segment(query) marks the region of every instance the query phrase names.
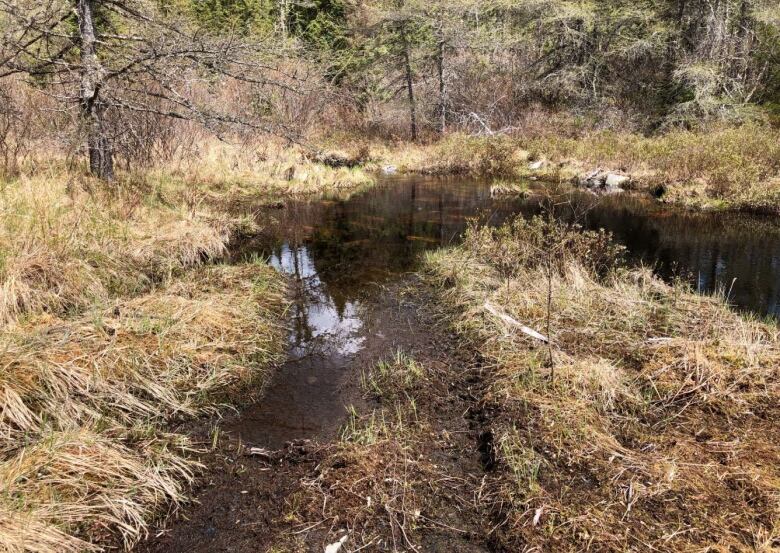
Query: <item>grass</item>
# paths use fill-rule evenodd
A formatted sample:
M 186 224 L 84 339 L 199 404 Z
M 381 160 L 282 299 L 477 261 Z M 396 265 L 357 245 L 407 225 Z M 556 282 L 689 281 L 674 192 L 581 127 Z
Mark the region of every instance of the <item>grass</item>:
M 780 439 L 775 423 L 780 395 L 780 335 L 776 326 L 732 312 L 721 297 L 696 295 L 680 284 L 664 284 L 645 269 L 625 268 L 603 234 L 587 233 L 539 220 L 531 223 L 518 221 L 499 230 L 471 228 L 462 247 L 428 254 L 425 267 L 430 282 L 436 286 L 456 329 L 482 354 L 488 367 L 485 398 L 494 442 L 495 467 L 482 494 L 494 514 L 496 544 L 508 551 L 529 548 L 558 551 L 697 550 L 767 551 L 776 547 L 780 517 Z M 488 301 L 506 315 L 543 333 L 550 329 L 551 347 L 531 338 L 483 308 Z
M 264 370 L 277 355 L 282 341 L 277 321 L 282 303 L 282 287 L 278 276 L 265 265 L 203 267 L 147 293 L 88 310 L 77 316 L 62 318 L 47 314 L 32 317 L 0 334 L 3 370 L 0 397 L 2 402 L 0 479 L 3 491 L 0 506 L 12 522 L 0 534 L 0 543 L 10 551 L 62 551 L 69 542 L 76 550 L 92 548 L 80 539 L 95 541 L 108 537 L 109 530 L 118 530 L 128 545 L 144 534 L 146 521 L 162 506 L 182 501 L 197 464 L 192 458 L 186 437 L 165 432 L 168 422 L 213 409 L 239 387 L 262 379 Z
M 284 144 L 276 140 L 268 139 L 260 143 L 234 144 L 206 140 L 201 143 L 195 152 L 187 152 L 142 173 L 144 179 L 171 187 L 191 189 L 194 185 L 199 192 L 202 200 L 221 203 L 250 202 L 254 205 L 278 202 L 289 198 L 324 197 L 343 198 L 355 191 L 364 189 L 374 184 L 374 178 L 370 172 L 360 167 L 333 167 L 320 162 L 314 153 L 294 145 Z
M 255 221 L 225 212 L 223 205 L 203 200 L 214 192 L 206 188 L 187 188 L 168 180 L 124 175 L 110 187 L 54 163 L 48 168 L 0 184 L 0 479 L 0 550 L 48 552 L 99 550 L 117 538 L 128 547 L 144 536 L 148 519 L 186 499 L 187 487 L 199 466 L 187 437 L 169 432 L 171 422 L 214 411 L 250 383 L 262 384 L 266 371 L 284 346 L 280 318 L 285 305 L 283 279 L 262 261 L 229 266 L 216 264 L 241 235 L 255 231 Z
M 399 349 L 391 359 L 381 361 L 362 374 L 361 383 L 363 390 L 376 399 L 384 399 L 392 400 L 412 392 L 425 378 L 425 368 L 406 353 Z
M 253 226 L 250 220 L 231 217 L 201 205 L 188 205 L 169 191 L 144 192 L 131 185 L 120 184 L 112 193 L 105 192 L 101 185 L 88 179 L 81 181 L 62 174 L 27 176 L 4 184 L 0 197 L 0 280 L 3 292 L 0 301 L 0 322 L 8 324 L 28 315 L 47 312 L 60 314 L 79 310 L 118 297 L 147 291 L 153 285 L 207 260 L 224 256 L 230 241 Z M 92 187 L 101 187 L 101 192 L 89 192 Z
M 702 208 L 723 207 L 752 211 L 780 213 L 780 132 L 770 127 L 750 124 L 739 127 L 718 127 L 697 131 L 671 131 L 655 137 L 645 137 L 628 133 L 598 132 L 587 135 L 580 139 L 555 137 L 543 137 L 524 144 L 527 149 L 549 159 L 554 172 L 561 176 L 586 172 L 594 167 L 625 171 L 633 176 L 634 186 L 648 191 L 665 190 L 666 201 Z
M 346 533 L 350 550 L 362 547 L 371 550 L 418 550 L 425 535 L 429 532 L 440 498 L 432 491 L 440 480 L 445 478 L 444 470 L 431 455 L 428 449 L 437 439 L 426 415 L 419 410 L 417 393 L 423 383 L 427 369 L 419 362 L 399 349 L 391 358 L 379 362 L 365 371 L 361 384 L 365 396 L 381 401 L 380 405 L 361 415 L 352 407 L 340 441 L 329 446 L 314 476 L 303 481 L 290 504 L 289 519 L 304 529 L 318 527 L 312 521 L 326 519 L 330 526 L 327 536 L 317 537 L 315 541 L 335 542 Z M 282 550 L 299 550 L 289 537 Z M 311 542 L 304 534 L 304 541 Z
M 780 130 L 764 125 L 748 124 L 740 127 L 720 126 L 693 131 L 674 130 L 648 137 L 626 132 L 580 130 L 573 134 L 557 133 L 556 129 L 534 130 L 525 135 L 522 130 L 512 136 L 478 137 L 454 134 L 429 144 L 374 144 L 371 149 L 374 166 L 394 165 L 402 172 L 433 174 L 466 174 L 476 176 L 512 178 L 523 177 L 570 181 L 597 168 L 624 172 L 632 176 L 632 186 L 636 189 L 663 196 L 665 201 L 702 209 L 722 208 L 780 214 Z M 535 170 L 528 168 L 531 161 L 542 161 L 544 166 Z
M 371 148 L 371 158 L 375 160 L 374 165 L 378 168 L 383 165 L 394 165 L 401 173 L 418 173 L 434 175 L 451 175 L 455 174 L 492 177 L 514 176 L 519 169 L 527 164 L 527 153 L 519 148 L 516 140 L 506 137 L 473 137 L 461 134 L 452 134 L 436 142 L 428 144 L 374 144 Z

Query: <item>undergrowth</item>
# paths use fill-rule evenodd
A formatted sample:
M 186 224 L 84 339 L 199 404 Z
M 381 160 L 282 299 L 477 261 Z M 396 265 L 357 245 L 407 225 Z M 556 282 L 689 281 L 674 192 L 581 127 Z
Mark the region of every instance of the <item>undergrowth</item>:
M 482 354 L 488 367 L 487 393 L 481 400 L 490 412 L 496 466 L 480 495 L 493 514 L 497 544 L 509 551 L 530 548 L 561 551 L 690 550 L 770 551 L 777 547 L 780 524 L 780 436 L 777 429 L 780 372 L 778 327 L 733 312 L 721 297 L 694 294 L 681 284 L 665 284 L 645 269 L 632 269 L 611 261 L 618 253 L 604 234 L 589 233 L 538 219 L 496 229 L 470 228 L 461 247 L 428 254 L 425 273 L 438 291 L 458 332 Z M 541 332 L 549 329 L 550 346 L 518 329 L 521 324 Z M 548 251 L 557 247 L 551 275 Z M 485 306 L 498 306 L 500 317 Z
M 182 502 L 198 465 L 186 436 L 169 432 L 170 422 L 216 409 L 240 387 L 263 380 L 266 369 L 278 355 L 283 343 L 279 321 L 284 305 L 284 285 L 277 273 L 260 261 L 230 267 L 212 264 L 226 255 L 230 243 L 255 228 L 254 220 L 234 216 L 199 198 L 199 191 L 124 178 L 112 186 L 54 167 L 50 171 L 3 182 L 0 197 L 0 490 L 0 550 L 14 552 L 54 553 L 99 550 L 117 534 L 127 547 L 145 535 L 147 521 L 161 509 Z
M 489 177 L 536 177 L 542 179 L 573 181 L 597 168 L 627 173 L 631 176 L 633 188 L 664 196 L 665 201 L 701 208 L 723 208 L 780 214 L 780 131 L 765 125 L 747 124 L 742 126 L 720 126 L 689 131 L 673 130 L 650 137 L 626 132 L 606 131 L 581 132 L 571 136 L 551 130 L 531 135 L 518 134 L 509 136 L 477 137 L 455 134 L 429 144 L 377 144 L 372 146 L 373 157 L 395 166 L 402 172 L 433 174 L 464 174 Z

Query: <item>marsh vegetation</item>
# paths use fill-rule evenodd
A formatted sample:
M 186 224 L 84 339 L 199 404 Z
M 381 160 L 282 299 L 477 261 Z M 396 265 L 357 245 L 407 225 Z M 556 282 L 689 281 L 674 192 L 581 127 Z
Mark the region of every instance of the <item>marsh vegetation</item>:
M 471 228 L 459 248 L 430 254 L 426 261 L 428 273 L 450 311 L 451 322 L 483 354 L 487 366 L 485 395 L 480 399 L 493 414 L 490 428 L 495 459 L 486 493 L 499 543 L 509 550 L 532 544 L 573 549 L 617 550 L 625 547 L 682 550 L 716 544 L 738 550 L 761 550 L 773 547 L 778 516 L 775 465 L 763 458 L 777 456 L 773 408 L 777 401 L 777 327 L 730 311 L 722 297 L 693 294 L 681 283 L 665 284 L 646 270 L 622 267 L 618 253 L 605 234 L 587 233 L 542 219 L 518 220 L 498 229 Z M 486 303 L 498 305 L 508 317 L 548 332 L 549 345 L 516 331 L 485 308 Z
M 115 547 L 154 551 L 321 551 L 328 543 L 347 551 L 514 551 L 526 548 L 573 550 L 772 550 L 779 544 L 777 400 L 780 227 L 780 12 L 774 0 L 542 1 L 294 0 L 0 0 L 0 549 L 16 553 L 99 551 Z

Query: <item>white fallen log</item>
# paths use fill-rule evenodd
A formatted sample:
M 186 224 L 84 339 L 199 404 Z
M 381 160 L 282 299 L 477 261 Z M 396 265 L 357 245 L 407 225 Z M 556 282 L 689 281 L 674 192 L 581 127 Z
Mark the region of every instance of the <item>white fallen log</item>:
M 525 334 L 535 339 L 549 344 L 549 339 L 535 330 L 524 325 L 515 319 L 499 310 L 488 302 L 485 302 L 484 307 L 487 311 L 498 318 L 509 326 L 516 328 Z

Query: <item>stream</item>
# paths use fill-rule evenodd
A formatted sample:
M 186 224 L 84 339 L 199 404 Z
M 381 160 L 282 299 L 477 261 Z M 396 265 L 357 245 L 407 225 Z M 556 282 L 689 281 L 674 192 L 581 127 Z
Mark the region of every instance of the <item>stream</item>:
M 492 198 L 490 181 L 416 176 L 386 178 L 377 187 L 345 201 L 294 202 L 270 214 L 278 220 L 260 240 L 255 251 L 267 256 L 274 267 L 290 276 L 295 286 L 288 360 L 274 378 L 264 400 L 248 410 L 230 430 L 246 442 L 276 448 L 291 440 L 332 437 L 344 421 L 345 405 L 357 399 L 344 391 L 354 385 L 354 357 L 384 333 L 381 321 L 373 320 L 369 331 L 368 314 L 375 289 L 416 268 L 422 252 L 456 243 L 471 218 L 496 225 L 519 213 L 528 218 L 543 211 L 544 196 Z M 741 214 L 692 212 L 669 207 L 650 199 L 628 194 L 596 197 L 586 192 L 570 190 L 562 200 L 556 198 L 555 217 L 593 229 L 605 228 L 626 246 L 630 262 L 649 265 L 664 279 L 682 278 L 702 293 L 724 292 L 735 308 L 774 318 L 780 317 L 780 224 L 770 218 Z
M 440 329 L 408 290 L 420 286 L 413 274 L 424 251 L 456 244 L 471 218 L 496 225 L 518 214 L 529 217 L 542 212 L 547 202 L 541 193 L 524 198 L 492 198 L 490 183 L 459 178 L 400 177 L 384 179 L 377 187 L 346 200 L 291 201 L 282 209 L 262 209 L 257 218 L 266 230 L 241 248 L 237 256 L 262 256 L 289 278 L 291 289 L 287 359 L 275 371 L 260 400 L 221 421 L 227 446 L 215 449 L 206 463 L 209 469 L 195 491 L 195 502 L 169 527 L 160 527 L 136 550 L 140 553 L 240 553 L 273 550 L 279 538 L 290 533 L 290 514 L 297 491 L 317 474 L 320 449 L 334 443 L 353 406 L 358 413 L 371 412 L 360 386 L 363 370 L 401 350 L 429 365 L 451 370 L 446 383 L 459 393 L 444 394 L 452 403 L 432 405 L 461 442 L 460 454 L 448 459 L 449 471 L 464 478 L 478 477 L 480 464 L 478 421 L 467 419 L 470 408 L 469 360 L 459 359 L 457 338 Z M 687 212 L 633 194 L 599 197 L 573 190 L 556 199 L 555 216 L 590 229 L 606 228 L 626 247 L 631 262 L 649 265 L 664 279 L 683 278 L 702 294 L 723 291 L 737 309 L 774 319 L 780 318 L 780 224 L 772 219 L 738 214 Z M 490 550 L 456 537 L 431 536 L 425 551 L 464 551 L 482 553 Z M 306 538 L 306 551 L 320 551 L 329 527 L 323 525 Z M 246 454 L 247 447 L 258 447 L 287 459 L 274 464 Z M 293 526 L 298 534 L 308 530 Z

